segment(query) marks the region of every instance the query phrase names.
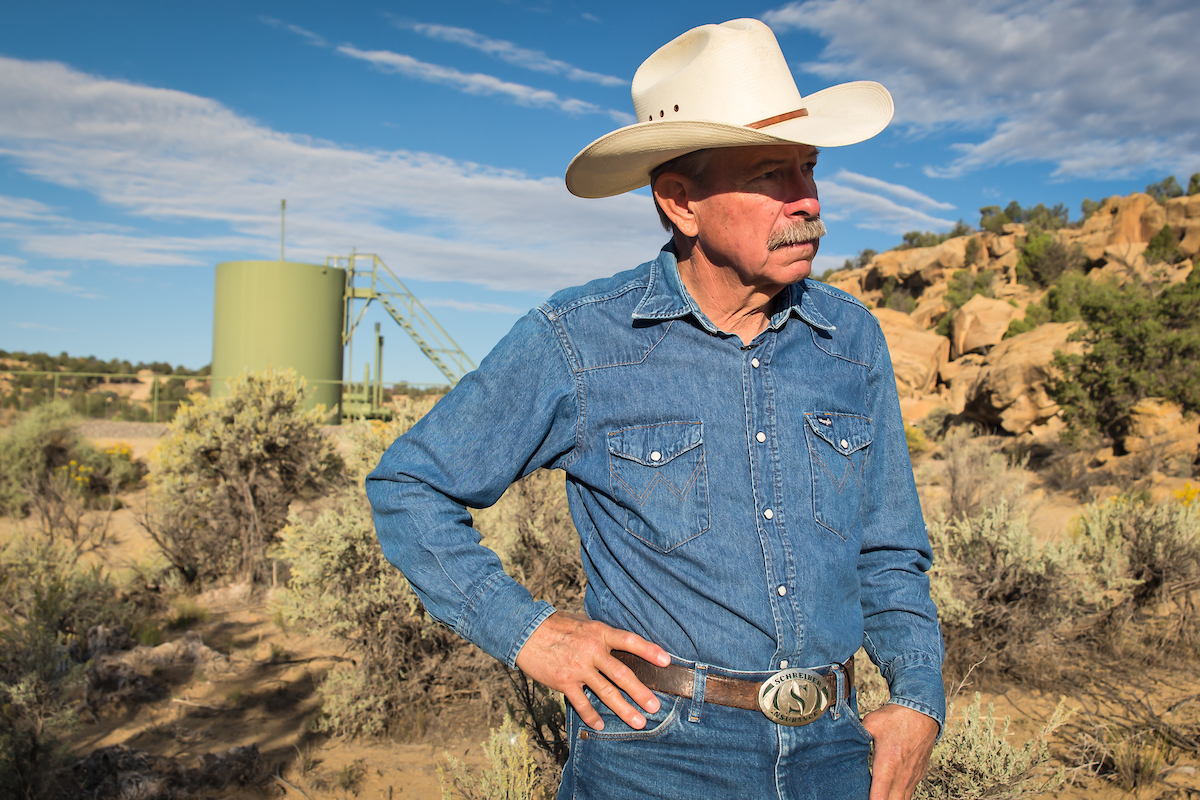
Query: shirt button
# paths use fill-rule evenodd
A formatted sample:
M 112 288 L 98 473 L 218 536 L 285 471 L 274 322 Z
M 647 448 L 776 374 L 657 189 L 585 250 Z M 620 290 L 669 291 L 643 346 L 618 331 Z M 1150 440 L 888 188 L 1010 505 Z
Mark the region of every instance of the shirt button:
M 661 454 L 659 451 L 655 451 L 650 454 L 651 461 L 657 462 L 661 460 Z
M 848 441 L 846 439 L 842 439 L 841 441 L 840 439 L 840 444 L 843 449 L 848 449 L 849 445 Z
M 786 659 L 780 661 L 779 665 L 780 669 L 785 669 L 789 666 L 789 661 Z
M 768 520 L 772 519 L 774 515 L 772 509 L 769 508 L 764 510 L 763 515 Z
M 755 437 L 758 442 L 762 443 L 766 441 L 766 436 L 764 432 L 758 432 Z
M 760 366 L 760 361 L 756 358 L 752 358 L 750 363 L 752 367 L 757 368 Z
M 787 590 L 785 586 L 780 585 L 777 590 L 778 595 L 782 597 L 787 594 Z

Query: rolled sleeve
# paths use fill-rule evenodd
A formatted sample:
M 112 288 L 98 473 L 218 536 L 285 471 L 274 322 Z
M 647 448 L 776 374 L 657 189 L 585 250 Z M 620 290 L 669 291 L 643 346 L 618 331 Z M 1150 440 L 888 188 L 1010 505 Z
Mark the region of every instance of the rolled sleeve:
M 558 465 L 574 449 L 578 410 L 573 373 L 549 323 L 538 310 L 520 320 L 474 372 L 470 373 L 417 424 L 393 443 L 365 483 L 384 557 L 402 572 L 431 616 L 510 667 L 533 630 L 555 610 L 507 575 L 496 553 L 481 544 L 467 507 L 484 508 L 495 503 L 511 483 L 541 467 Z

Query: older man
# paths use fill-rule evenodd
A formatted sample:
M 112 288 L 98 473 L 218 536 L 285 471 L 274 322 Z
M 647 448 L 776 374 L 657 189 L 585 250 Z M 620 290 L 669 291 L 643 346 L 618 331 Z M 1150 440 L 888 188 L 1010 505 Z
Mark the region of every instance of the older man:
M 578 155 L 567 171 L 567 186 L 579 196 L 608 196 L 649 185 L 671 240 L 655 259 L 627 272 L 559 293 L 521 320 L 487 358 L 386 454 L 367 484 L 384 552 L 405 574 L 431 614 L 497 658 L 564 694 L 571 705 L 571 752 L 558 796 L 574 798 L 908 798 L 923 771 L 944 714 L 941 639 L 925 576 L 931 557 L 913 482 L 886 343 L 872 315 L 856 299 L 808 279 L 823 227 L 813 174 L 820 146 L 850 144 L 877 134 L 892 117 L 891 97 L 876 83 L 844 84 L 801 98 L 772 32 L 754 19 L 695 28 L 659 50 L 639 68 L 632 86 L 639 122 L 600 138 Z M 466 506 L 489 506 L 516 479 L 542 466 L 563 469 L 588 579 L 585 617 L 558 612 L 513 581 L 472 530 Z M 852 655 L 862 645 L 891 685 L 890 703 L 859 720 L 855 704 Z

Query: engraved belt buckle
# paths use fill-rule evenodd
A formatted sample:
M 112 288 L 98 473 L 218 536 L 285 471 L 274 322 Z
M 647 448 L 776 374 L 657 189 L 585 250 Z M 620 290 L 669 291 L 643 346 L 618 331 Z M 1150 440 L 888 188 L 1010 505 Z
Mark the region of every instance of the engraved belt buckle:
M 776 673 L 763 683 L 758 694 L 758 705 L 764 715 L 777 724 L 789 726 L 800 726 L 808 724 L 822 715 L 832 705 L 827 680 L 817 672 L 805 669 L 791 668 Z

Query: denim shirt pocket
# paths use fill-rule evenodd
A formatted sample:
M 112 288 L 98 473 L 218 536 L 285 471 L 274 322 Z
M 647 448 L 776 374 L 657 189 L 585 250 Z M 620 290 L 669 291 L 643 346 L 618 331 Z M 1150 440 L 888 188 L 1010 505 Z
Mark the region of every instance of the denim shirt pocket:
M 863 470 L 872 436 L 870 418 L 838 413 L 806 412 L 806 435 L 812 471 L 813 495 L 813 510 L 815 521 L 843 539 L 847 538 L 857 521 L 865 488 L 863 484 Z
M 701 422 L 674 421 L 613 431 L 608 434 L 611 487 L 614 497 L 626 511 L 625 531 L 655 549 L 665 553 L 706 531 L 710 526 L 707 475 L 703 439 L 703 427 Z

